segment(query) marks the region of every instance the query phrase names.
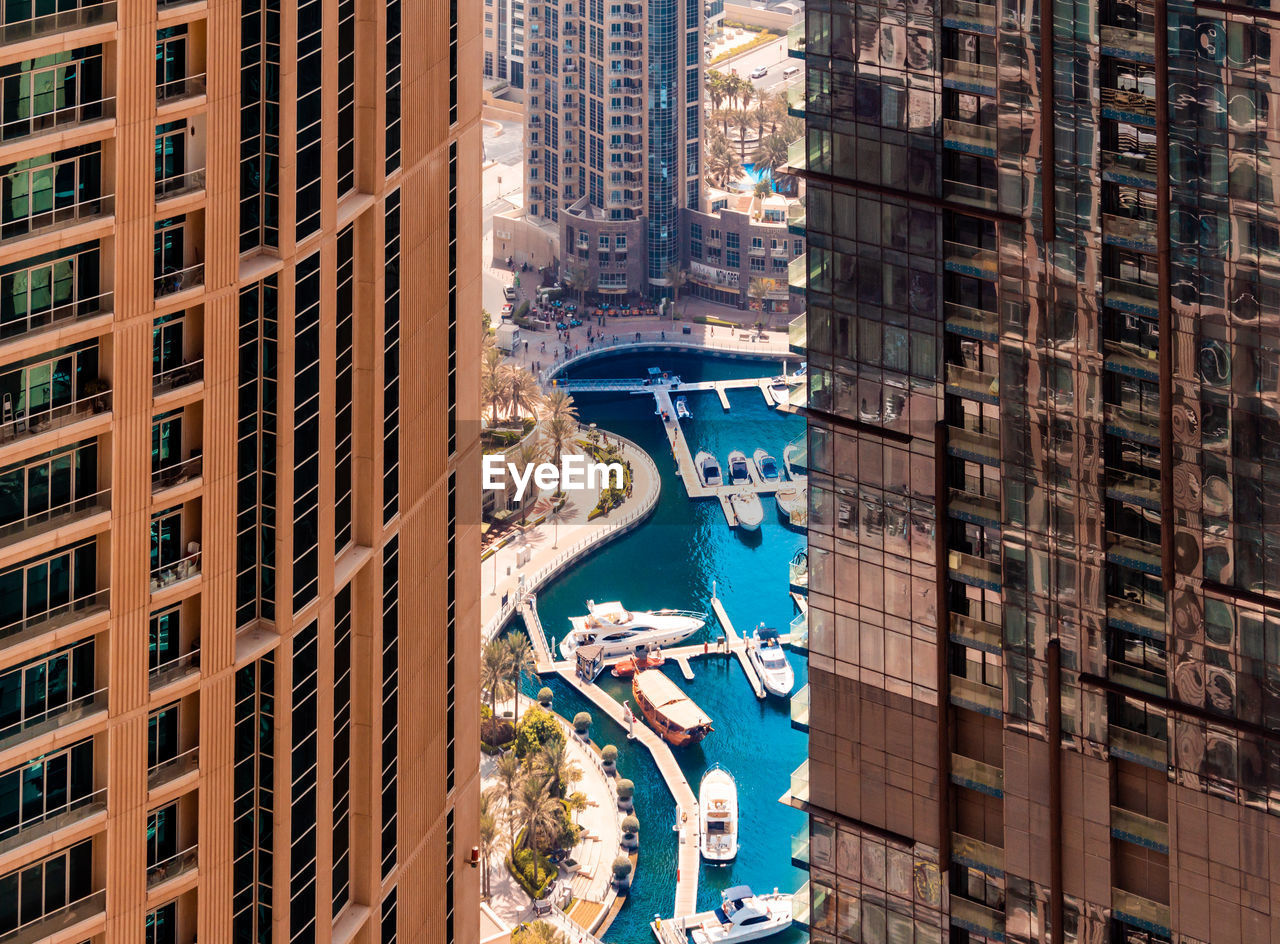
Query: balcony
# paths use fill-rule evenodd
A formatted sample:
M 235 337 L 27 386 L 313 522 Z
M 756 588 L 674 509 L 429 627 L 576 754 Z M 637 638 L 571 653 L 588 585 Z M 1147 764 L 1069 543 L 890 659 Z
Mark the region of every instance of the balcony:
M 804 253 L 791 260 L 788 266 L 788 283 L 790 291 L 794 294 L 803 294 L 807 291 L 809 278 L 808 261 L 808 254 Z
M 0 425 L 0 445 L 66 427 L 91 417 L 110 413 L 113 393 L 107 389 L 75 401 L 37 410 L 17 410 L 12 419 Z
M 998 257 L 995 249 L 985 249 L 949 240 L 944 243 L 944 262 L 947 270 L 988 280 L 995 280 L 998 274 Z
M 996 129 L 954 119 L 944 119 L 943 124 L 944 146 L 953 150 L 988 157 L 996 157 Z
M 174 269 L 154 278 L 154 297 L 158 299 L 182 291 L 204 285 L 204 263 L 196 263 L 181 269 Z
M 1100 29 L 1100 50 L 1104 55 L 1155 64 L 1155 34 L 1118 26 L 1102 25 Z
M 1103 117 L 1131 123 L 1143 127 L 1155 128 L 1156 103 L 1153 95 L 1149 97 L 1141 91 L 1109 88 L 1104 87 L 1100 91 Z
M 1003 768 L 996 767 L 960 754 L 952 753 L 950 777 L 952 782 L 997 798 L 1003 798 Z
M 200 357 L 185 362 L 177 366 L 153 375 L 153 395 L 157 396 L 190 384 L 200 382 L 203 378 L 203 361 Z
M 1158 351 L 1142 348 L 1135 344 L 1106 340 L 1104 344 L 1104 365 L 1109 371 L 1154 382 L 1158 382 Z
M 1163 672 L 1156 672 L 1113 659 L 1108 661 L 1108 676 L 1112 681 L 1136 692 L 1158 697 L 1165 697 L 1168 693 L 1168 686 L 1166 676 Z
M 197 551 L 187 556 L 167 564 L 162 565 L 153 569 L 150 576 L 150 592 L 154 594 L 175 584 L 196 577 L 200 576 L 200 552 Z
M 994 405 L 999 405 L 999 378 L 993 373 L 977 370 L 949 362 L 946 366 L 945 392 Z
M 998 591 L 1002 585 L 1002 577 L 1000 564 L 983 558 L 956 550 L 947 550 L 948 569 L 951 577 L 959 582 L 989 590 Z
M 1148 189 L 1155 189 L 1157 184 L 1157 160 L 1153 147 L 1150 151 L 1124 152 L 1115 152 L 1104 150 L 1100 152 L 1103 180 Z
M 106 488 L 88 496 L 81 496 L 53 507 L 30 514 L 24 518 L 0 526 L 0 539 L 4 539 L 6 544 L 13 544 L 110 510 L 110 489 Z
M 1106 244 L 1140 251 L 1155 252 L 1157 248 L 1157 226 L 1155 222 L 1116 214 L 1103 214 L 1103 240 Z
M 998 195 L 996 189 L 965 182 L 952 180 L 943 178 L 943 197 L 952 202 L 981 209 L 994 210 L 998 208 Z
M 148 865 L 147 871 L 146 884 L 148 892 L 159 885 L 195 871 L 198 863 L 198 847 L 194 845 L 154 865 Z
M 1158 512 L 1161 508 L 1161 489 L 1159 479 L 1131 473 L 1108 471 L 1106 482 L 1106 496 L 1119 500 L 1133 503 Z
M 1168 770 L 1168 746 L 1165 740 L 1153 737 L 1112 724 L 1109 728 L 1109 750 L 1112 755 L 1159 770 Z
M 109 607 L 109 590 L 101 590 L 55 606 L 0 628 L 0 650 L 64 627 L 83 619 L 107 612 Z
M 199 73 L 159 84 L 156 89 L 157 103 L 162 104 L 206 94 L 206 73 Z
M 114 214 L 114 194 L 87 197 L 71 203 L 61 203 L 50 210 L 32 213 L 6 224 L 4 228 L 4 238 L 9 239 L 38 236 L 64 229 L 72 225 L 106 219 Z
M 1135 537 L 1107 531 L 1106 556 L 1108 560 L 1156 576 L 1161 575 L 1163 559 L 1161 546 Z
M 95 892 L 68 905 L 50 912 L 0 935 L 0 944 L 37 944 L 57 935 L 62 939 L 75 939 L 92 931 L 87 923 L 105 921 L 106 891 Z M 72 934 L 62 934 L 81 925 L 85 925 L 85 930 Z
M 804 171 L 808 166 L 807 141 L 802 137 L 788 144 L 788 154 L 786 164 L 779 170 L 799 172 Z
M 1108 625 L 1158 640 L 1165 640 L 1165 619 L 1163 610 L 1118 597 L 1107 596 L 1107 617 Z
M 998 437 L 953 426 L 948 426 L 947 450 L 950 455 L 993 466 L 1000 466 L 1000 450 Z
M 25 318 L 14 318 L 0 325 L 0 343 L 27 337 L 31 333 L 50 327 L 59 327 L 64 323 L 71 323 L 109 314 L 113 311 L 114 295 L 111 291 L 96 296 L 52 303 L 47 307 L 30 310 Z
M 115 118 L 115 97 L 106 97 L 88 101 L 83 101 L 15 120 L 5 121 L 0 128 L 0 139 L 6 143 L 37 138 L 74 126 L 95 121 L 109 120 Z M 25 73 L 24 80 L 30 80 L 30 73 Z M 99 70 L 101 57 L 95 57 L 99 64 Z
M 995 312 L 991 312 L 947 301 L 944 306 L 945 314 L 945 330 L 963 336 L 978 339 L 995 341 L 999 339 L 999 315 Z
M 953 488 L 949 490 L 947 512 L 950 517 L 986 526 L 999 527 L 1001 523 L 1000 503 L 997 498 Z
M 807 625 L 807 614 L 803 612 L 792 619 L 789 629 L 790 644 L 794 649 L 807 650 L 807 640 L 808 636 Z
M 806 92 L 805 83 L 797 82 L 786 87 L 784 91 L 789 115 L 802 119 L 806 118 Z
M 965 29 L 994 36 L 997 20 L 997 10 L 995 4 L 982 3 L 971 0 L 944 0 L 942 5 L 943 25 L 954 28 Z
M 1112 887 L 1112 915 L 1121 921 L 1165 937 L 1172 937 L 1171 924 L 1171 916 L 1169 907 L 1131 892 Z
M 788 57 L 804 59 L 807 42 L 805 18 L 800 16 L 799 21 L 791 24 L 787 31 L 786 40 Z
M 1104 429 L 1110 434 L 1155 446 L 1160 446 L 1160 429 L 1158 417 L 1141 411 L 1126 409 L 1108 403 L 1105 419 Z
M 1004 858 L 1003 849 L 957 832 L 952 832 L 952 860 L 996 877 L 1004 877 Z
M 149 673 L 149 690 L 153 692 L 168 685 L 172 684 L 199 672 L 200 660 L 200 652 L 198 649 L 173 659 L 151 669 Z
M 0 45 L 6 46 L 57 33 L 63 33 L 113 23 L 116 18 L 116 0 L 103 3 L 84 3 L 75 8 L 0 25 Z
M 806 684 L 802 689 L 791 696 L 789 705 L 791 725 L 794 729 L 807 732 L 809 728 L 810 696 L 810 687 Z
M 153 470 L 152 475 L 152 494 L 200 477 L 202 473 L 202 454 L 194 454 L 185 460 Z
M 952 89 L 991 96 L 996 95 L 997 83 L 997 72 L 996 67 L 962 60 L 943 59 L 943 87 Z
M 202 191 L 205 187 L 205 169 L 201 169 L 190 171 L 156 181 L 155 187 L 156 201 L 161 201 Z
M 810 865 L 810 838 L 809 827 L 807 823 L 791 837 L 790 845 L 791 849 L 791 859 L 793 866 L 803 869 L 808 869 Z
M 807 216 L 805 207 L 803 203 L 797 203 L 788 207 L 786 221 L 789 234 L 804 237 L 807 232 Z
M 804 312 L 790 320 L 788 327 L 788 341 L 789 349 L 794 353 L 805 353 L 807 349 L 807 316 Z
M 995 941 L 1005 941 L 1005 916 L 1003 912 L 998 912 L 984 905 L 953 894 L 950 900 L 950 921 L 952 926 L 962 928 L 973 933 L 978 934 Z
M 1148 848 L 1163 854 L 1169 854 L 1169 831 L 1168 824 L 1135 812 L 1113 805 L 1111 809 L 1111 835 L 1115 838 Z
M 105 814 L 107 806 L 107 789 L 103 788 L 92 793 L 45 811 L 42 815 L 24 820 L 16 827 L 9 830 L 0 840 L 0 855 L 5 855 L 39 838 L 45 837 L 65 828 L 75 825 L 100 814 Z
M 1003 712 L 1002 689 L 952 674 L 949 678 L 950 684 L 950 702 L 954 704 L 994 718 L 1001 718 Z
M 1003 638 L 1001 626 L 958 613 L 950 613 L 949 618 L 949 637 L 960 644 L 998 654 L 1002 651 Z
M 103 688 L 44 711 L 24 718 L 20 721 L 0 730 L 0 752 L 6 751 L 15 745 L 106 711 L 107 707 L 107 690 Z
M 806 880 L 799 890 L 792 897 L 792 911 L 793 923 L 800 928 L 807 930 L 810 925 L 812 917 L 812 885 Z
M 149 791 L 153 791 L 190 773 L 198 770 L 198 747 L 188 750 L 174 757 L 161 761 L 149 768 L 147 786 Z
M 1157 318 L 1159 314 L 1158 305 L 1159 290 L 1156 285 L 1113 277 L 1104 277 L 1103 282 L 1104 305 L 1126 312 L 1151 318 Z
M 784 796 L 780 798 L 780 802 L 798 809 L 803 809 L 808 806 L 810 792 L 809 769 L 809 762 L 807 758 L 802 764 L 791 773 L 789 789 Z

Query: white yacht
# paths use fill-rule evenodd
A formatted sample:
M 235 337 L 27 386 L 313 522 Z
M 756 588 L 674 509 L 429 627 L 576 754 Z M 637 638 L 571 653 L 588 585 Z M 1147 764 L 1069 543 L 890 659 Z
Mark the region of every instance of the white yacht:
M 780 641 L 778 632 L 761 624 L 756 629 L 752 637 L 752 645 L 748 647 L 747 655 L 757 672 L 766 691 L 776 696 L 783 697 L 789 696 L 794 685 L 794 673 Z
M 736 857 L 738 848 L 738 802 L 736 782 L 730 773 L 718 764 L 713 764 L 702 777 L 699 790 L 699 835 L 700 851 L 703 858 L 712 862 L 728 862 Z
M 768 895 L 755 895 L 748 885 L 730 887 L 722 892 L 722 903 L 702 924 L 690 931 L 694 944 L 733 944 L 760 939 L 784 930 L 792 924 L 793 896 L 775 891 Z
M 688 406 L 687 397 L 681 396 L 675 399 L 674 406 L 677 418 L 683 420 L 688 420 L 692 419 L 692 414 Z
M 652 647 L 666 647 L 685 640 L 705 624 L 706 615 L 698 612 L 668 609 L 652 611 L 630 611 L 617 601 L 598 604 L 588 599 L 588 615 L 570 618 L 571 632 L 559 645 L 564 658 L 572 660 L 578 646 L 591 645 L 599 646 L 601 658 L 608 659 L 644 653 Z
M 733 450 L 728 454 L 729 477 L 730 483 L 735 485 L 742 484 L 747 484 L 751 482 L 751 476 L 745 453 L 739 450 Z
M 707 451 L 699 451 L 695 457 L 695 466 L 704 486 L 711 487 L 717 487 L 723 484 L 723 477 L 717 459 Z
M 782 486 L 775 493 L 775 500 L 780 518 L 787 524 L 795 528 L 805 528 L 807 524 L 807 480 L 802 478 L 797 482 Z
M 770 400 L 775 407 L 788 405 L 791 393 L 791 386 L 784 378 L 774 378 L 767 388 L 767 393 Z
M 753 455 L 753 460 L 760 478 L 766 483 L 778 483 L 781 479 L 781 474 L 776 459 L 763 448 L 758 448 Z
M 730 504 L 737 520 L 738 526 L 744 530 L 751 531 L 758 530 L 763 519 L 763 507 L 759 497 L 753 492 L 745 491 L 730 495 Z

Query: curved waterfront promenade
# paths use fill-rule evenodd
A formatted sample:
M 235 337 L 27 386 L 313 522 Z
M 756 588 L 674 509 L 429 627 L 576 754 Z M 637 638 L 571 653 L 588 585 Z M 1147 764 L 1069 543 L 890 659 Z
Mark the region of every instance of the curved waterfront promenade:
M 766 333 L 761 340 L 746 340 L 726 328 L 720 328 L 724 335 L 705 334 L 699 337 L 680 335 L 677 330 L 660 329 L 656 331 L 632 332 L 624 337 L 620 333 L 618 343 L 579 344 L 580 350 L 567 358 L 557 357 L 548 363 L 537 347 L 531 346 L 529 354 L 517 358 L 526 364 L 539 363 L 538 381 L 546 388 L 554 378 L 566 370 L 605 355 L 632 354 L 647 352 L 710 353 L 736 358 L 775 360 L 788 356 L 801 357 L 790 352 L 786 333 Z M 556 346 L 561 353 L 565 344 L 557 342 Z M 531 339 L 542 341 L 536 334 Z M 585 334 L 578 340 L 585 343 Z M 638 332 L 641 339 L 635 339 Z
M 481 564 L 482 587 L 491 568 L 495 568 L 498 575 L 490 592 L 482 595 L 481 610 L 484 642 L 490 640 L 499 633 L 526 597 L 537 592 L 542 586 L 591 549 L 631 530 L 652 512 L 660 495 L 661 483 L 658 469 L 649 455 L 632 441 L 602 429 L 610 440 L 619 442 L 632 466 L 632 495 L 605 517 L 589 521 L 584 519 L 590 508 L 579 508 L 581 520 L 554 525 L 545 521 L 527 533 L 525 544 L 509 544 Z M 522 547 L 530 548 L 531 556 L 523 565 L 516 564 Z M 552 538 L 558 528 L 558 540 Z

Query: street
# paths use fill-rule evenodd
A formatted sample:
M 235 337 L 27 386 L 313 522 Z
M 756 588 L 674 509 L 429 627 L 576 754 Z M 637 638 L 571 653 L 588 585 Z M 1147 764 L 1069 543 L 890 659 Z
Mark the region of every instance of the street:
M 752 70 L 759 66 L 765 66 L 769 70 L 766 76 L 752 81 L 757 90 L 766 92 L 781 88 L 787 82 L 803 80 L 803 60 L 788 57 L 785 38 L 780 38 L 774 42 L 757 47 L 735 58 L 710 67 L 727 74 L 735 74 L 743 78 L 748 78 Z M 784 70 L 792 65 L 801 67 L 800 75 L 787 78 L 783 76 Z

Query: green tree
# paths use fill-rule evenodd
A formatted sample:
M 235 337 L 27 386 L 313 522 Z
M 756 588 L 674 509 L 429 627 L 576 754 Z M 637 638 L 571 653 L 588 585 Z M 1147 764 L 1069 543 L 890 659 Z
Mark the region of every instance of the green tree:
M 506 385 L 506 403 L 513 418 L 517 419 L 525 415 L 532 415 L 536 407 L 542 399 L 537 381 L 527 369 L 519 368 L 510 371 Z
M 581 769 L 570 755 L 568 745 L 565 739 L 548 742 L 535 757 L 535 766 L 548 777 L 553 795 L 564 798 L 581 776 Z
M 535 674 L 535 659 L 529 639 L 524 633 L 512 633 L 507 639 L 512 667 L 514 676 L 513 683 L 515 698 L 515 717 L 520 717 L 520 689 L 523 682 L 526 678 L 533 678 Z
M 536 437 L 529 437 L 520 443 L 512 455 L 508 456 L 508 461 L 516 467 L 515 471 L 518 476 L 523 476 L 528 467 L 542 462 L 546 457 L 547 451 L 545 443 Z M 528 510 L 534 502 L 536 495 L 527 491 L 520 501 L 521 509 L 521 525 L 523 526 L 527 518 Z M 518 707 L 518 692 L 517 694 L 517 709 Z
M 538 706 L 530 706 L 525 712 L 518 725 L 515 750 L 517 755 L 522 758 L 529 758 L 537 755 L 545 746 L 557 741 L 562 741 L 564 737 L 562 730 L 551 713 Z
M 502 640 L 494 639 L 484 645 L 481 656 L 481 688 L 489 695 L 489 707 L 495 718 L 497 702 L 511 696 L 511 672 L 510 649 Z
M 544 410 L 543 415 L 545 419 L 553 419 L 557 417 L 564 417 L 577 423 L 578 412 L 572 396 L 562 389 L 557 388 L 545 397 L 543 402 Z
M 753 156 L 753 160 L 756 166 L 766 168 L 771 172 L 787 163 L 789 152 L 788 144 L 782 137 L 776 134 L 771 134 L 761 140 Z
M 503 816 L 508 826 L 508 848 L 513 854 L 515 849 L 515 827 L 517 823 L 516 808 L 516 798 L 527 775 L 527 770 L 514 750 L 509 750 L 500 755 L 495 766 L 494 775 L 496 783 L 493 789 L 504 798 Z
M 534 885 L 540 885 L 541 879 L 538 854 L 549 837 L 557 835 L 562 822 L 563 808 L 559 800 L 551 795 L 549 783 L 536 776 L 531 776 L 524 781 L 516 801 L 522 823 L 525 829 L 525 844 L 533 854 L 532 861 L 534 871 L 533 880 Z
M 518 927 L 512 934 L 512 944 L 569 944 L 568 939 L 559 929 L 545 921 L 537 921 Z
M 567 447 L 572 441 L 578 429 L 577 422 L 565 416 L 552 416 L 543 425 L 542 434 L 548 453 L 549 461 L 558 465 Z
M 481 795 L 479 812 L 478 835 L 482 868 L 482 886 L 484 898 L 490 896 L 490 880 L 489 859 L 498 842 L 498 820 L 493 805 L 491 793 L 487 791 Z

